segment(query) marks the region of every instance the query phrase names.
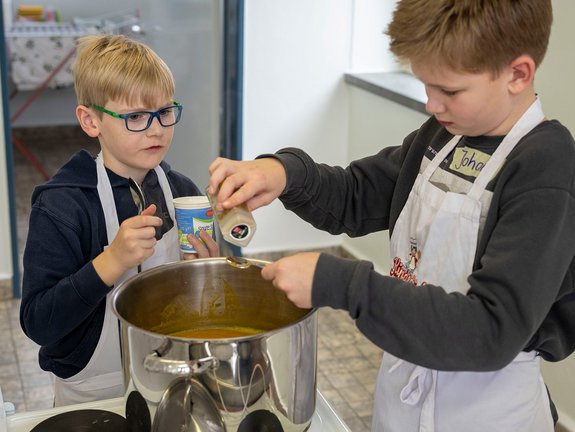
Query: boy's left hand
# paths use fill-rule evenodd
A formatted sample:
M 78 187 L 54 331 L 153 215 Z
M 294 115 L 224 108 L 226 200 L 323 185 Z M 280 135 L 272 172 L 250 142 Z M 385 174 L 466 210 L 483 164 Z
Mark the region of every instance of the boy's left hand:
M 288 298 L 297 306 L 301 308 L 312 308 L 312 287 L 313 279 L 316 267 L 320 254 L 312 251 L 307 253 L 301 253 L 286 257 L 267 265 L 263 268 L 261 273 L 263 278 L 272 281 L 273 286 L 285 292 Z
M 188 234 L 187 239 L 197 252 L 198 253 L 184 253 L 184 260 L 190 260 L 200 258 L 216 257 L 220 256 L 219 246 L 211 236 L 205 231 L 202 231 L 199 233 L 201 240 L 192 234 Z

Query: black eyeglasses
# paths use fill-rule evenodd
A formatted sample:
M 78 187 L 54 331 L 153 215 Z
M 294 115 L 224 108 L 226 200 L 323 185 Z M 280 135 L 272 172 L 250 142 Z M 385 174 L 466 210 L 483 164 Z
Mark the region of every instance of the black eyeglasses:
M 93 108 L 116 118 L 124 119 L 127 130 L 134 132 L 146 131 L 150 126 L 154 118 L 157 118 L 162 127 L 169 127 L 174 125 L 179 122 L 183 108 L 182 105 L 174 101 L 174 105 L 162 108 L 160 110 L 152 112 L 148 111 L 142 111 L 120 114 L 106 109 L 100 106 L 93 104 L 90 106 Z

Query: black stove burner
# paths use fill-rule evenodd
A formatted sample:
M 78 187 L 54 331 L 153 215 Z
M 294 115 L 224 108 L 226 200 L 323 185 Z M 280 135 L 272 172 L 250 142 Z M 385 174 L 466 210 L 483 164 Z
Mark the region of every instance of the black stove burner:
M 142 395 L 137 391 L 132 391 L 127 398 L 126 407 L 126 417 L 130 432 L 150 432 L 152 429 L 150 412 L 146 402 Z
M 248 414 L 241 422 L 238 429 L 238 432 L 284 432 L 280 422 L 276 416 L 269 411 L 263 410 L 257 410 Z
M 88 409 L 90 410 L 79 410 L 62 413 L 54 416 L 43 421 L 33 428 L 31 432 L 100 432 L 104 431 L 109 432 L 129 432 L 129 428 L 127 420 L 123 417 L 115 413 L 102 410 Z

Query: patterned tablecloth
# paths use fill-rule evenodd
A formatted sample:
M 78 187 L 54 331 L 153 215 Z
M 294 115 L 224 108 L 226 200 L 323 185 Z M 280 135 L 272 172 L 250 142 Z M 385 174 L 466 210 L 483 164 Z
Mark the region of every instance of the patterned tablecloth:
M 33 90 L 42 84 L 50 74 L 66 57 L 74 49 L 77 37 L 98 31 L 92 27 L 81 27 L 71 24 L 43 23 L 14 23 L 6 35 L 11 68 L 10 72 L 12 80 L 18 90 Z M 71 59 L 69 59 L 64 67 L 53 77 L 48 86 L 54 88 L 68 86 L 73 84 L 73 77 L 70 69 Z

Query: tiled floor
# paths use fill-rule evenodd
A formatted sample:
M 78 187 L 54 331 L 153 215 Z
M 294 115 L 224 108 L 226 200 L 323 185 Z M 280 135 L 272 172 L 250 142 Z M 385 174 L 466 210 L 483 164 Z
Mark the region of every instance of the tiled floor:
M 382 353 L 358 331 L 346 312 L 322 308 L 319 312 L 318 361 L 318 387 L 353 432 L 370 431 L 373 389 Z M 0 338 L 2 345 L 0 352 L 0 383 L 5 399 L 14 403 L 18 412 L 50 407 L 53 397 L 50 376 L 39 368 L 37 361 L 38 347 L 25 336 L 20 327 L 18 315 L 19 300 L 0 300 Z M 97 148 L 95 142 L 85 139 L 80 130 L 42 128 L 15 131 L 43 163 L 48 173 L 52 174 L 81 146 L 95 153 Z M 35 184 L 42 182 L 40 175 L 28 164 L 20 154 L 15 153 L 15 183 L 17 199 L 18 233 L 21 254 L 25 243 L 30 202 L 30 195 Z M 282 253 L 256 256 L 261 259 L 277 259 Z M 328 252 L 339 253 L 338 249 Z

